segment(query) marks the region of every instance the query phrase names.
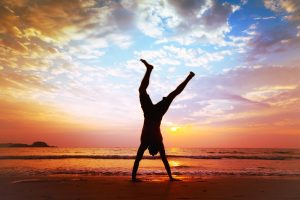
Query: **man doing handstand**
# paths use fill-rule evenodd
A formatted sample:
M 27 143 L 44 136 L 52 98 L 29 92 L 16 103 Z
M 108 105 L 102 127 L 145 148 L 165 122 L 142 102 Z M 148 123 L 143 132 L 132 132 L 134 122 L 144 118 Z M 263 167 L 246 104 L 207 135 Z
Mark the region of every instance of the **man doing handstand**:
M 171 103 L 175 97 L 183 91 L 188 82 L 192 79 L 195 74 L 192 71 L 181 84 L 172 92 L 166 97 L 156 104 L 153 104 L 146 90 L 149 84 L 150 75 L 154 67 L 142 59 L 139 61 L 143 62 L 146 67 L 146 72 L 139 88 L 139 96 L 141 105 L 144 115 L 144 123 L 141 136 L 141 143 L 137 152 L 136 158 L 134 164 L 132 174 L 132 181 L 138 181 L 136 174 L 138 169 L 139 163 L 143 156 L 145 150 L 148 148 L 149 152 L 152 156 L 156 155 L 159 152 L 164 165 L 169 177 L 170 181 L 177 180 L 172 177 L 170 168 L 165 152 L 162 135 L 160 129 L 161 122 L 164 115 L 167 111 Z

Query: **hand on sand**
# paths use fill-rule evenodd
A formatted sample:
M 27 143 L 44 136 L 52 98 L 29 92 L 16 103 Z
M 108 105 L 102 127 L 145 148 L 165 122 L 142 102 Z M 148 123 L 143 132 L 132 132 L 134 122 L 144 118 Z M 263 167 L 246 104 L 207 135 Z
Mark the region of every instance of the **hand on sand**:
M 170 181 L 174 182 L 177 181 L 182 181 L 182 180 L 174 178 L 170 178 Z
M 146 60 L 142 59 L 139 60 L 144 63 L 144 65 L 148 68 L 153 69 L 153 66 L 149 64 Z
M 140 179 L 134 178 L 133 177 L 131 181 L 134 182 L 142 182 L 142 180 Z

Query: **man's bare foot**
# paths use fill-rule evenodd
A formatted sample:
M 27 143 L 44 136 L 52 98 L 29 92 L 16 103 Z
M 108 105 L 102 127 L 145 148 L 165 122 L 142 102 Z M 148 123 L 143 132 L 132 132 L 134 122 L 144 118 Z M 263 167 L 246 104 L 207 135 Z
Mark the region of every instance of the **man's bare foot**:
M 147 69 L 153 69 L 153 66 L 149 64 L 146 60 L 142 59 L 139 60 L 142 62 L 143 62 Z
M 193 78 L 195 75 L 195 73 L 194 72 L 190 72 L 189 77 L 189 78 Z
M 170 177 L 170 181 L 173 181 L 171 182 L 176 181 L 183 181 L 179 179 L 177 179 L 172 177 L 171 179 Z

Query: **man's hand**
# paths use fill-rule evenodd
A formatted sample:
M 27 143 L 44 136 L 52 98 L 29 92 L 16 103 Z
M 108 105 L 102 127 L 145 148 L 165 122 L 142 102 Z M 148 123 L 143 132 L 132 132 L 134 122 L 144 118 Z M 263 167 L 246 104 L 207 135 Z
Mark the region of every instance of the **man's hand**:
M 177 181 L 181 181 L 183 180 L 177 179 L 172 177 L 171 179 L 170 177 L 170 181 L 173 182 Z

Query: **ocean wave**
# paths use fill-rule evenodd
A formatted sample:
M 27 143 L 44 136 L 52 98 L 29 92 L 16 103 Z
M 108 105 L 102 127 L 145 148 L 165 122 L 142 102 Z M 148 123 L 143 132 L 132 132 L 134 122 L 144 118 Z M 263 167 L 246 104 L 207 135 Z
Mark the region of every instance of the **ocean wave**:
M 244 154 L 247 152 L 237 151 L 219 151 L 213 152 L 215 151 L 211 151 L 207 153 L 218 154 Z
M 25 170 L 23 169 L 19 171 L 14 171 L 4 170 L 0 171 L 0 176 L 11 176 L 26 175 L 30 176 L 39 175 L 76 175 L 99 176 L 131 176 L 131 171 L 126 169 L 122 170 L 112 170 L 104 169 L 106 170 L 80 169 L 74 169 L 40 170 L 35 169 L 29 170 Z M 182 176 L 219 176 L 223 175 L 228 176 L 300 176 L 300 171 L 292 171 L 274 170 L 270 171 L 260 170 L 259 171 L 255 170 L 190 170 L 186 171 L 178 170 L 176 168 L 172 170 L 172 174 Z M 163 170 L 146 170 L 140 169 L 137 175 L 166 175 L 166 172 Z
M 135 159 L 135 156 L 131 155 L 24 155 L 20 156 L 0 156 L 0 159 L 3 160 L 20 159 L 26 160 L 53 159 Z M 300 156 L 291 156 L 281 155 L 283 156 L 273 155 L 168 155 L 169 158 L 178 158 L 199 159 L 240 159 L 261 160 L 299 160 Z M 143 159 L 160 159 L 160 157 L 158 156 L 144 156 Z
M 274 151 L 271 153 L 282 154 L 294 154 L 294 152 L 288 151 Z

